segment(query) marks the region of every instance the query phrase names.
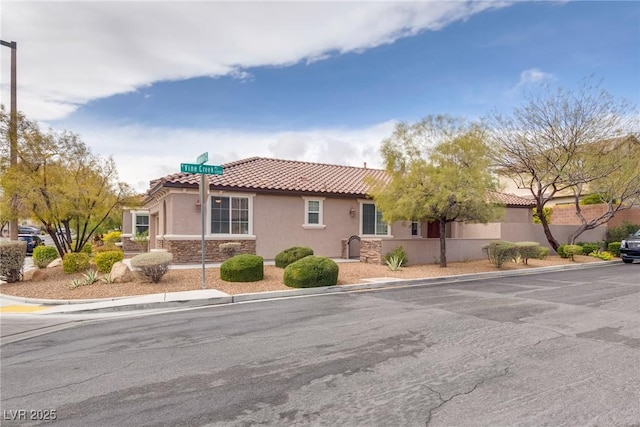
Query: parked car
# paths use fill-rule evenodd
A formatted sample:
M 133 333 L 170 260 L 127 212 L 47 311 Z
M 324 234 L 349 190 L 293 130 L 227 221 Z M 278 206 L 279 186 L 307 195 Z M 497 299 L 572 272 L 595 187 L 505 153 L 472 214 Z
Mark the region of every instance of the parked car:
M 640 229 L 632 235 L 621 241 L 620 252 L 620 256 L 624 263 L 631 263 L 635 260 L 640 260 Z
M 42 239 L 37 235 L 31 234 L 19 234 L 17 239 L 23 241 L 27 242 L 27 254 L 32 254 L 35 247 L 37 246 L 44 245 L 44 243 Z
M 19 234 L 40 234 L 41 230 L 39 228 L 31 226 L 24 225 L 20 225 L 19 228 Z

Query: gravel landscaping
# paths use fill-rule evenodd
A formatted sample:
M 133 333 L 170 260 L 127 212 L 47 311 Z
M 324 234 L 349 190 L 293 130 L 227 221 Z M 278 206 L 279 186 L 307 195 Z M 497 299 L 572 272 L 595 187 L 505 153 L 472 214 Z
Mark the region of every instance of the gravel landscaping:
M 99 281 L 93 284 L 70 289 L 71 282 L 75 279 L 82 279 L 82 274 L 65 274 L 60 267 L 37 270 L 31 279 L 15 283 L 5 283 L 0 285 L 0 294 L 32 298 L 63 300 L 110 298 L 128 296 L 202 289 L 202 268 L 171 268 L 159 283 L 154 284 L 136 275 L 135 280 L 127 283 L 109 284 Z M 385 266 L 354 262 L 339 262 L 339 269 L 338 285 L 363 283 L 370 279 L 412 279 L 500 271 L 486 260 L 468 261 L 470 262 L 451 263 L 445 268 L 441 268 L 437 265 L 424 265 L 404 267 L 399 271 L 391 271 Z M 227 282 L 221 280 L 218 267 L 205 269 L 207 289 L 216 289 L 229 294 L 238 294 L 291 289 L 283 284 L 283 269 L 270 265 L 264 265 L 264 280 L 249 283 Z M 586 256 L 576 256 L 574 262 L 553 255 L 544 260 L 529 259 L 529 265 L 506 263 L 501 270 L 524 269 L 532 269 L 540 267 L 577 263 L 601 262 L 598 258 Z

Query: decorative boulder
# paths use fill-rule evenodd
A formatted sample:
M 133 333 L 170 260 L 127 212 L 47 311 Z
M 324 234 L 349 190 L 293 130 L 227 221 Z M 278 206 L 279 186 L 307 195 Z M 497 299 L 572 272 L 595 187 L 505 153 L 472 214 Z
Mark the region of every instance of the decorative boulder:
M 110 275 L 114 283 L 123 283 L 132 281 L 133 277 L 133 274 L 127 265 L 124 262 L 120 261 L 114 264 L 111 269 Z

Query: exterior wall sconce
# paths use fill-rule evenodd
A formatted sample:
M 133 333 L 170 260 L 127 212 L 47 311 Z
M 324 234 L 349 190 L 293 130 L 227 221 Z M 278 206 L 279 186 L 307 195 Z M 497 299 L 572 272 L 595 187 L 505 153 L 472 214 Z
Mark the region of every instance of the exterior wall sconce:
M 354 208 L 352 206 L 349 211 L 349 215 L 352 217 L 354 217 L 356 212 Z
M 197 199 L 195 205 L 196 211 L 200 211 L 201 209 L 201 203 L 199 199 Z

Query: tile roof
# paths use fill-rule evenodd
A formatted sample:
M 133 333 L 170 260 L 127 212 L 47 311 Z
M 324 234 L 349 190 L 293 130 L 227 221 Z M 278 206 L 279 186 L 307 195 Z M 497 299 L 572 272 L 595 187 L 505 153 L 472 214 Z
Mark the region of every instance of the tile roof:
M 368 194 L 368 186 L 364 181 L 365 177 L 370 176 L 379 180 L 386 180 L 388 176 L 384 170 L 338 165 L 258 157 L 251 157 L 222 165 L 224 170 L 223 175 L 207 175 L 210 187 L 214 189 L 225 189 L 259 191 L 290 192 L 317 194 L 358 196 L 363 197 Z M 199 174 L 176 173 L 151 181 L 148 195 L 152 194 L 161 187 L 193 187 L 199 185 Z M 487 199 L 509 206 L 535 206 L 534 201 L 514 195 L 492 192 Z
M 207 175 L 211 187 L 215 189 L 226 188 L 254 190 L 311 193 L 366 196 L 368 187 L 364 182 L 365 176 L 371 176 L 375 179 L 386 179 L 385 170 L 287 160 L 257 157 L 253 157 L 222 165 L 224 170 L 223 175 Z M 198 185 L 200 175 L 181 173 L 176 173 L 151 182 L 152 192 L 154 187 L 161 185 L 167 187 L 178 187 Z
M 490 192 L 488 198 L 491 201 L 513 207 L 516 206 L 528 207 L 532 207 L 536 204 L 533 199 L 529 199 L 515 195 L 511 194 L 496 192 Z

